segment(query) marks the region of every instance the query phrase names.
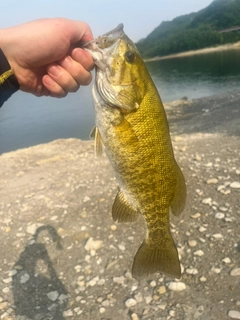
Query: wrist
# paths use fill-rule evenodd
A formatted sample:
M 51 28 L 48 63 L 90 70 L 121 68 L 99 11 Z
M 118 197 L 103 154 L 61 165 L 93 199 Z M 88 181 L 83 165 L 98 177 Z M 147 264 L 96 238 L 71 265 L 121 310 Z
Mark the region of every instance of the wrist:
M 15 76 L 7 59 L 0 47 L 0 108 L 6 100 L 15 92 L 20 89 L 19 88 L 19 84 L 16 77 Z

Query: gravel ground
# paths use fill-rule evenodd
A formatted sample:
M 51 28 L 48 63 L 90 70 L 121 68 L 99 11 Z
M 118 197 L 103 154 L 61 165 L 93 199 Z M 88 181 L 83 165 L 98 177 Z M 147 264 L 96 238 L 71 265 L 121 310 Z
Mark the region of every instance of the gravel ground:
M 190 320 L 194 319 L 209 320 L 240 319 L 240 228 L 239 224 L 240 206 L 240 161 L 239 157 L 240 143 L 240 92 L 235 91 L 217 96 L 191 101 L 181 101 L 166 105 L 175 153 L 186 178 L 188 190 L 187 206 L 180 218 L 172 217 L 171 229 L 179 250 L 183 272 L 182 278 L 178 281 L 159 274 L 140 281 L 133 279 L 130 272 L 133 258 L 145 234 L 143 222 L 116 224 L 111 217 L 111 208 L 117 189 L 117 183 L 105 155 L 102 159 L 94 159 L 93 143 L 75 139 L 61 140 L 5 154 L 0 156 L 1 195 L 0 202 L 1 231 L 0 238 L 1 262 L 0 267 L 0 319 L 35 320 L 66 320 L 71 319 L 96 320 L 162 320 L 169 319 Z

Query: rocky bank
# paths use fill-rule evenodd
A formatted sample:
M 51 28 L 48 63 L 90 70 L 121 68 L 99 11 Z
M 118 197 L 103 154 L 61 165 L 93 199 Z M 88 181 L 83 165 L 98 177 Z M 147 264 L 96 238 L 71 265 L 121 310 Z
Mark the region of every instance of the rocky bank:
M 0 155 L 0 215 L 1 219 L 0 248 L 1 252 L 0 275 L 0 319 L 9 320 L 65 320 L 69 319 L 98 320 L 138 320 L 192 319 L 213 320 L 240 319 L 240 113 L 240 90 L 212 97 L 191 101 L 184 100 L 166 105 L 175 153 L 187 181 L 188 195 L 187 206 L 180 218 L 172 217 L 171 229 L 180 254 L 183 274 L 179 281 L 157 274 L 148 279 L 138 281 L 132 278 L 130 272 L 133 258 L 145 234 L 143 222 L 116 224 L 111 217 L 111 207 L 116 194 L 117 184 L 108 161 L 104 155 L 100 160 L 94 157 L 93 142 L 74 139 L 60 140 Z

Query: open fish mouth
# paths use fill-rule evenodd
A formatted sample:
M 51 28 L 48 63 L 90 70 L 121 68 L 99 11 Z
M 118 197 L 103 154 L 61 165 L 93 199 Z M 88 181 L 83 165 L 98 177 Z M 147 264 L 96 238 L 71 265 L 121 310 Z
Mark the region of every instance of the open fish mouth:
M 106 67 L 105 58 L 105 57 L 109 55 L 106 53 L 112 49 L 112 48 L 125 34 L 123 29 L 124 25 L 121 23 L 114 29 L 97 38 L 90 41 L 86 43 L 84 43 L 83 47 L 92 57 L 96 65 L 102 70 Z
M 86 49 L 93 50 L 104 49 L 108 48 L 117 41 L 122 38 L 125 34 L 123 29 L 124 27 L 124 25 L 122 23 L 117 26 L 117 27 L 110 31 L 95 39 L 91 40 L 83 45 L 83 48 Z

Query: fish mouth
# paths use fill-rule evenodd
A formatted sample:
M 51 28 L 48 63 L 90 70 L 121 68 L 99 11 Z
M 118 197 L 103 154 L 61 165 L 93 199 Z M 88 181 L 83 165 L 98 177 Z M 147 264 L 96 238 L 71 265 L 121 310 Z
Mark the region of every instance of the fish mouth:
M 99 68 L 103 70 L 106 66 L 104 62 L 104 56 L 106 56 L 107 52 L 111 50 L 115 43 L 121 39 L 125 34 L 123 30 L 124 26 L 121 22 L 117 27 L 110 31 L 97 38 L 85 43 L 84 42 L 83 48 L 88 52 L 89 52 L 93 59 L 95 63 Z

